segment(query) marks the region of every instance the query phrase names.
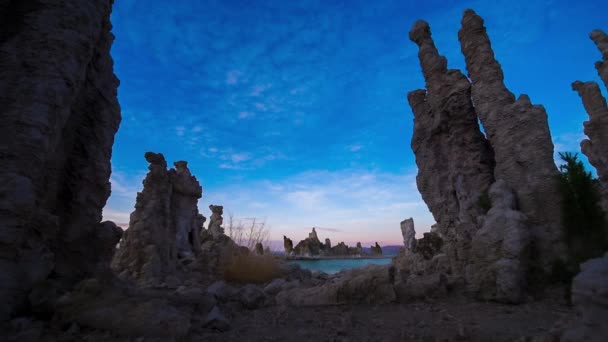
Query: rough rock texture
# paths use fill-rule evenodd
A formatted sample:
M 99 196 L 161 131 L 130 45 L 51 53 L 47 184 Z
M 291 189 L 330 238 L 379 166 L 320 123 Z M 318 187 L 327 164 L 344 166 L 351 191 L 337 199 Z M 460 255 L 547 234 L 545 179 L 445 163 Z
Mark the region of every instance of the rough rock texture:
M 603 204 L 604 208 L 608 208 L 608 128 L 608 106 L 606 100 L 602 95 L 600 88 L 596 82 L 583 82 L 577 81 L 572 84 L 573 90 L 577 91 L 582 100 L 585 109 L 589 116 L 589 121 L 584 121 L 584 133 L 589 137 L 581 142 L 581 150 L 587 157 L 592 165 L 596 168 L 602 188 L 604 202 Z M 602 53 L 603 61 L 596 63 L 596 67 L 608 90 L 608 36 L 603 32 L 599 30 L 594 30 L 590 36 Z
M 483 218 L 482 227 L 473 235 L 471 259 L 466 271 L 469 290 L 479 299 L 513 303 L 523 302 L 526 274 L 529 257 L 528 253 L 529 249 L 530 238 L 525 215 L 515 209 L 516 205 L 515 195 L 503 180 L 498 180 L 490 187 L 489 196 L 493 206 Z
M 596 62 L 596 68 L 600 77 L 603 81 L 607 89 L 608 87 L 608 35 L 601 30 L 595 30 L 591 32 L 590 37 L 594 42 L 596 44 L 602 55 L 602 61 Z
M 547 115 L 543 106 L 531 104 L 527 95 L 523 94 L 517 99 L 506 87 L 503 82 L 504 76 L 500 65 L 495 58 L 483 21 L 473 10 L 466 10 L 463 16 L 461 29 L 458 34 L 472 86 L 471 94 L 475 109 L 485 129 L 487 137 L 493 148 L 496 165 L 494 171 L 494 178 L 505 180 L 508 186 L 515 191 L 519 208 L 528 218 L 539 265 L 547 270 L 549 266 L 563 250 L 561 239 L 561 213 L 560 196 L 557 184 L 557 169 L 554 162 L 554 150 L 548 125 Z
M 478 205 L 479 199 L 487 190 L 493 181 L 493 152 L 480 130 L 475 110 L 471 101 L 470 83 L 459 70 L 447 70 L 447 60 L 439 54 L 431 37 L 430 28 L 426 22 L 417 21 L 410 32 L 410 39 L 419 46 L 419 57 L 426 84 L 426 90 L 418 90 L 408 93 L 408 100 L 414 114 L 414 132 L 411 144 L 418 166 L 417 185 L 423 199 L 427 204 L 437 223 L 439 233 L 450 248 L 447 252 L 455 268 L 462 268 L 466 262 L 471 236 L 478 229 L 477 218 L 484 210 Z
M 202 189 L 196 178 L 191 175 L 185 162 L 175 162 L 177 169 L 167 170 L 167 164 L 163 155 L 159 153 L 146 152 L 145 157 L 149 164 L 149 172 L 143 182 L 143 190 L 137 194 L 135 210 L 131 215 L 129 226 L 123 238 L 112 262 L 113 269 L 123 278 L 134 279 L 146 285 L 151 285 L 164 282 L 166 278 L 174 273 L 179 259 L 192 259 L 194 252 L 200 252 L 198 237 L 198 231 L 200 227 L 200 215 L 198 214 L 197 203 L 202 194 Z
M 573 323 L 562 335 L 560 341 L 566 341 L 570 342 L 579 341 L 591 341 L 596 342 L 605 341 L 608 336 L 608 325 L 606 325 L 605 318 L 608 317 L 608 254 L 601 258 L 593 259 L 586 262 L 581 265 L 581 271 L 574 279 L 572 285 L 572 302 L 577 316 Z
M 332 246 L 331 247 L 331 242 L 329 238 L 326 238 L 325 241 L 325 248 L 329 250 L 330 250 Z
M 208 230 L 212 235 L 216 237 L 222 234 L 224 234 L 224 230 L 221 226 L 223 222 L 223 217 L 222 219 L 223 211 L 223 206 L 214 205 L 210 205 L 209 208 L 211 210 L 212 214 L 210 218 L 209 227 L 208 225 Z
M 113 63 L 109 52 L 114 38 L 111 32 L 110 16 L 112 0 L 74 1 L 41 0 L 37 1 L 0 1 L 0 139 L 0 227 L 0 320 L 5 319 L 17 309 L 27 307 L 27 297 L 36 283 L 52 297 L 70 288 L 76 282 L 106 266 L 113 247 L 120 238 L 121 230 L 111 223 L 101 223 L 102 210 L 110 193 L 110 162 L 113 140 L 121 119 L 117 95 L 118 81 L 113 72 Z
M 146 294 L 136 289 L 118 283 L 105 284 L 93 279 L 88 279 L 78 284 L 73 292 L 61 297 L 57 305 L 58 309 L 57 318 L 65 322 L 75 322 L 81 326 L 96 329 L 110 331 L 118 335 L 134 337 L 143 336 L 149 336 L 169 338 L 179 338 L 184 336 L 190 328 L 191 309 L 185 306 L 181 307 L 174 303 L 166 296 L 161 296 L 157 294 Z
M 413 218 L 409 218 L 401 222 L 400 225 L 403 238 L 404 246 L 405 250 L 411 250 L 414 248 L 416 240 L 415 237 L 416 232 L 415 231 Z
M 388 266 L 371 265 L 364 268 L 355 269 L 342 272 L 339 277 L 334 278 L 320 285 L 306 288 L 297 288 L 290 290 L 283 291 L 277 295 L 276 300 L 279 305 L 313 306 L 320 305 L 332 305 L 350 303 L 371 303 L 376 304 L 389 303 L 396 300 L 396 294 L 390 281 L 389 270 Z
M 197 205 L 198 199 L 202 197 L 202 188 L 198 181 L 191 174 L 186 161 L 179 161 L 174 163 L 175 168 L 169 171 L 170 180 L 172 185 L 171 210 L 173 224 L 177 233 L 176 244 L 178 257 L 187 258 L 191 258 L 200 251 L 199 233 L 201 224 Z

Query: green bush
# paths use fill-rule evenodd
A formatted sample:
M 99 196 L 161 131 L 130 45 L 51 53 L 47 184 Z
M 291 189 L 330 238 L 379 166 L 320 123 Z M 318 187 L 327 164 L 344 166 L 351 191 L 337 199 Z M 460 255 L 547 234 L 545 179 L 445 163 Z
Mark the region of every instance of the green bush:
M 593 177 L 591 173 L 585 170 L 583 163 L 579 161 L 576 153 L 560 153 L 559 155 L 564 162 L 560 167 L 559 184 L 562 197 L 562 220 L 565 238 L 568 250 L 567 260 L 564 261 L 565 268 L 569 271 L 565 273 L 576 272 L 572 268 L 578 269 L 578 264 L 588 259 L 601 256 L 608 248 L 608 228 L 605 214 L 601 206 L 601 197 L 599 181 Z

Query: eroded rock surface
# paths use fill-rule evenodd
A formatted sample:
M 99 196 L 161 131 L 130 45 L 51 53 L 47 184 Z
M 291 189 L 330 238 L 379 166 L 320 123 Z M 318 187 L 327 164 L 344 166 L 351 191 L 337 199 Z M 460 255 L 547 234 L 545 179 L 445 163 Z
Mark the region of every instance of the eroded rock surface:
M 488 140 L 492 146 L 496 163 L 494 174 L 495 179 L 503 179 L 516 194 L 519 208 L 528 218 L 536 249 L 538 265 L 547 270 L 552 262 L 563 252 L 561 228 L 561 207 L 557 179 L 558 172 L 554 162 L 554 149 L 549 129 L 546 111 L 542 105 L 532 105 L 528 96 L 523 93 L 517 100 L 504 84 L 504 76 L 500 65 L 495 58 L 483 21 L 473 10 L 466 10 L 463 16 L 461 29 L 458 34 L 472 86 L 471 95 L 475 110 L 484 127 Z
M 137 194 L 135 210 L 131 215 L 129 227 L 126 231 L 114 258 L 112 264 L 113 269 L 124 279 L 132 279 L 146 285 L 160 284 L 175 272 L 180 259 L 194 259 L 194 254 L 200 252 L 198 239 L 201 220 L 197 207 L 197 201 L 202 195 L 202 189 L 195 177 L 191 175 L 186 162 L 175 162 L 176 169 L 167 170 L 167 164 L 163 155 L 159 153 L 146 152 L 145 157 L 149 164 L 149 172 L 143 182 L 143 190 Z
M 594 42 L 596 44 L 602 55 L 602 61 L 596 62 L 596 68 L 600 77 L 603 81 L 607 89 L 608 87 L 608 35 L 601 30 L 595 30 L 591 32 L 590 37 Z
M 414 222 L 413 218 L 410 218 L 403 221 L 402 221 L 400 225 L 404 244 L 404 248 L 407 250 L 411 250 L 414 248 L 416 240 L 415 237 L 416 232 L 415 231 Z
M 589 116 L 589 120 L 584 122 L 584 132 L 588 139 L 584 139 L 580 144 L 582 152 L 586 155 L 589 161 L 596 169 L 602 188 L 604 209 L 608 208 L 608 105 L 601 92 L 600 88 L 596 82 L 585 82 L 575 81 L 572 85 L 573 90 L 577 92 L 581 98 L 585 109 Z M 599 30 L 594 30 L 590 36 L 602 53 L 603 61 L 596 63 L 596 67 L 608 90 L 608 36 L 603 32 Z
M 466 272 L 469 289 L 478 299 L 515 303 L 524 301 L 524 290 L 526 286 L 526 273 L 528 269 L 529 257 L 530 238 L 525 215 L 516 210 L 516 201 L 514 193 L 503 180 L 498 180 L 490 187 L 489 196 L 493 206 L 482 219 L 482 227 L 473 235 L 471 259 Z
M 480 131 L 475 109 L 471 101 L 471 86 L 468 80 L 459 70 L 447 70 L 447 60 L 439 54 L 431 37 L 430 28 L 426 22 L 417 21 L 410 32 L 410 39 L 419 46 L 419 57 L 426 84 L 426 90 L 418 90 L 408 93 L 408 100 L 414 114 L 414 132 L 411 143 L 418 167 L 417 184 L 422 197 L 427 204 L 437 223 L 439 233 L 452 250 L 446 251 L 457 268 L 466 262 L 471 235 L 478 229 L 476 219 L 484 212 L 478 203 L 480 198 L 493 182 L 493 174 L 494 162 L 492 149 Z
M 111 0 L 75 1 L 40 0 L 34 2 L 0 1 L 0 122 L 0 158 L 3 164 L 0 173 L 0 262 L 0 320 L 4 320 L 17 310 L 30 308 L 27 297 L 36 285 L 47 292 L 44 302 L 52 306 L 56 296 L 87 276 L 106 269 L 114 246 L 120 238 L 121 230 L 112 223 L 101 223 L 102 210 L 110 193 L 111 154 L 113 141 L 121 119 L 117 95 L 118 80 L 114 74 L 110 50 L 114 37 L 111 32 Z
M 209 208 L 212 213 L 210 217 L 210 223 L 209 221 L 208 231 L 215 237 L 224 234 L 224 230 L 221 226 L 223 222 L 223 206 L 215 205 L 210 205 Z

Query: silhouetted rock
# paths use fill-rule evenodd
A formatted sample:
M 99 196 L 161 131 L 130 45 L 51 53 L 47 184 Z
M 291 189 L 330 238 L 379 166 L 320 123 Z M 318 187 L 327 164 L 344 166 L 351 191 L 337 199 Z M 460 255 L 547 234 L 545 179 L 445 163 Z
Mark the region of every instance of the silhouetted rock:
M 101 223 L 102 211 L 110 194 L 110 182 L 112 144 L 121 119 L 117 95 L 118 80 L 114 74 L 110 50 L 114 37 L 111 32 L 110 16 L 112 0 L 93 0 L 87 2 L 42 0 L 28 3 L 2 1 L 0 27 L 0 157 L 2 164 L 0 171 L 0 243 L 2 251 L 0 260 L 0 322 L 7 318 L 18 309 L 25 313 L 29 293 L 35 285 L 50 289 L 48 295 L 57 296 L 69 289 L 77 282 L 92 274 L 107 272 L 112 249 L 120 238 L 121 230 L 111 223 Z
M 404 244 L 404 248 L 407 250 L 412 250 L 414 247 L 416 242 L 415 235 L 416 234 L 414 226 L 414 222 L 413 218 L 410 218 L 403 221 L 402 221 L 400 225 Z
M 594 42 L 596 44 L 602 55 L 602 61 L 598 61 L 595 65 L 597 70 L 600 77 L 603 81 L 607 89 L 608 87 L 608 35 L 601 30 L 595 30 L 591 32 L 590 37 Z
M 375 245 L 370 247 L 371 253 L 373 255 L 382 255 L 382 249 L 376 241 Z
M 255 246 L 255 251 L 257 255 L 263 255 L 264 253 L 264 248 L 262 244 L 258 242 Z
M 584 133 L 589 137 L 581 142 L 581 150 L 587 157 L 589 161 L 596 169 L 602 188 L 604 208 L 608 208 L 608 106 L 606 101 L 601 92 L 600 88 L 596 82 L 583 82 L 577 81 L 572 84 L 573 90 L 577 91 L 582 100 L 585 109 L 589 116 L 589 120 L 584 122 Z M 596 63 L 596 67 L 608 90 L 608 36 L 600 30 L 596 30 L 591 33 L 591 38 L 596 44 L 602 53 L 603 61 Z
M 213 236 L 217 236 L 223 234 L 224 234 L 224 230 L 221 226 L 223 222 L 223 217 L 222 219 L 223 211 L 223 206 L 214 205 L 210 205 L 209 208 L 211 210 L 212 214 L 210 218 L 209 227 L 208 225 L 208 230 Z
M 473 10 L 466 10 L 463 16 L 461 28 L 458 35 L 472 84 L 471 95 L 475 109 L 481 121 L 494 152 L 495 163 L 494 179 L 503 179 L 516 194 L 519 209 L 527 216 L 536 250 L 535 263 L 547 271 L 564 250 L 561 231 L 561 203 L 557 180 L 558 172 L 554 162 L 554 151 L 545 110 L 542 105 L 532 105 L 528 96 L 523 93 L 518 99 L 505 87 L 503 73 L 500 65 L 495 58 L 483 21 Z
M 114 270 L 123 278 L 134 279 L 144 284 L 150 285 L 163 282 L 167 276 L 175 272 L 178 260 L 184 258 L 193 260 L 195 252 L 200 254 L 200 243 L 198 239 L 198 231 L 200 227 L 200 215 L 198 214 L 197 203 L 202 194 L 202 189 L 196 178 L 191 175 L 186 162 L 179 162 L 175 163 L 177 170 L 167 170 L 167 164 L 162 154 L 158 153 L 146 152 L 145 157 L 150 164 L 149 171 L 143 183 L 144 189 L 137 196 L 135 210 L 131 215 L 129 227 L 126 231 L 112 263 Z
M 285 236 L 283 238 L 284 246 L 284 250 L 286 255 L 291 255 L 293 252 L 293 241 Z

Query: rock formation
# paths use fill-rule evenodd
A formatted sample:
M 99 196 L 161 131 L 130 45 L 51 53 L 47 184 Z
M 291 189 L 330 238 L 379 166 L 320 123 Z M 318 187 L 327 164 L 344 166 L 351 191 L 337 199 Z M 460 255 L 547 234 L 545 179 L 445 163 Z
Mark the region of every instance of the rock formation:
M 371 252 L 369 252 L 373 255 L 377 255 L 375 256 L 381 255 L 383 254 L 381 246 L 376 242 L 375 245 L 370 247 Z
M 72 1 L 41 0 L 29 3 L 0 1 L 0 122 L 0 154 L 2 162 L 0 173 L 0 250 L 0 320 L 4 320 L 17 310 L 38 310 L 28 297 L 35 298 L 51 309 L 56 298 L 86 276 L 108 270 L 107 265 L 122 231 L 111 222 L 101 223 L 102 210 L 110 193 L 111 154 L 113 141 L 121 119 L 117 95 L 118 80 L 114 74 L 110 49 L 113 41 L 110 20 L 112 0 Z
M 439 54 L 431 37 L 430 28 L 426 22 L 417 21 L 410 32 L 410 39 L 419 46 L 419 57 L 426 84 L 426 90 L 416 90 L 408 93 L 408 100 L 414 114 L 414 132 L 411 143 L 418 167 L 417 184 L 423 199 L 427 204 L 437 223 L 438 231 L 450 249 L 446 251 L 455 267 L 462 268 L 466 261 L 471 236 L 477 229 L 477 217 L 484 213 L 478 202 L 493 181 L 493 171 L 494 165 L 492 149 L 480 131 L 475 109 L 471 101 L 471 86 L 468 80 L 459 70 L 447 70 L 447 60 Z
M 589 121 L 584 121 L 584 133 L 589 137 L 581 142 L 581 150 L 587 157 L 590 163 L 596 168 L 602 189 L 604 200 L 604 207 L 608 209 L 608 129 L 608 106 L 606 100 L 602 95 L 600 88 L 596 82 L 583 82 L 577 81 L 572 84 L 573 90 L 577 91 L 582 100 L 585 109 L 589 116 Z M 603 61 L 596 63 L 596 67 L 608 90 L 608 36 L 600 30 L 596 30 L 591 33 L 591 39 L 595 42 L 602 53 Z
M 212 214 L 210 218 L 209 226 L 208 227 L 208 231 L 214 236 L 218 236 L 224 234 L 224 230 L 221 226 L 223 222 L 223 217 L 222 219 L 223 211 L 223 206 L 214 205 L 210 205 L 209 208 L 211 210 Z
M 596 62 L 596 68 L 600 77 L 603 81 L 607 89 L 608 87 L 608 35 L 604 32 L 600 30 L 595 30 L 591 32 L 590 37 L 594 42 L 596 44 L 602 55 L 602 61 Z
M 289 256 L 290 255 L 293 253 L 293 241 L 285 236 L 283 237 L 284 247 L 285 254 Z
M 581 271 L 574 279 L 572 285 L 572 303 L 574 307 L 576 315 L 575 319 L 565 330 L 562 334 L 560 341 L 592 341 L 597 342 L 604 341 L 608 335 L 608 325 L 605 324 L 605 319 L 608 315 L 608 254 L 603 257 L 589 260 L 581 265 Z
M 469 9 L 464 14 L 459 36 L 471 83 L 459 70 L 447 70 L 447 60 L 439 55 L 432 40 L 429 25 L 421 21 L 415 23 L 409 37 L 419 46 L 419 57 L 427 88 L 408 93 L 408 99 L 414 115 L 414 132 L 412 144 L 419 170 L 417 178 L 418 187 L 437 223 L 432 233 L 425 233 L 423 239 L 417 240 L 414 248 L 406 249 L 396 262 L 396 287 L 401 298 L 436 295 L 460 288 L 479 298 L 509 302 L 522 301 L 529 265 L 547 271 L 563 248 L 561 232 L 561 210 L 556 167 L 553 160 L 553 147 L 547 123 L 547 116 L 542 106 L 533 106 L 525 94 L 518 99 L 504 86 L 502 70 L 494 57 L 482 19 Z M 480 131 L 478 116 L 485 129 L 488 139 Z
M 191 175 L 186 162 L 181 161 L 175 163 L 176 169 L 167 170 L 167 164 L 163 155 L 159 153 L 146 152 L 145 157 L 149 164 L 150 171 L 143 182 L 143 190 L 137 196 L 135 210 L 131 215 L 129 227 L 126 231 L 112 263 L 114 270 L 123 278 L 134 279 L 146 285 L 156 284 L 164 281 L 167 276 L 171 275 L 175 272 L 178 259 L 192 259 L 195 253 L 200 252 L 198 237 L 201 221 L 201 217 L 198 212 L 197 201 L 202 195 L 202 189 L 196 178 Z
M 516 201 L 515 196 L 504 180 L 498 180 L 490 187 L 489 196 L 492 206 L 486 215 L 482 217 L 481 228 L 473 235 L 471 259 L 465 273 L 470 292 L 480 299 L 487 300 L 496 300 L 513 303 L 518 303 L 524 300 L 525 279 L 528 266 L 530 235 L 526 223 L 527 219 L 524 214 L 516 210 Z
M 494 151 L 495 162 L 494 179 L 504 179 L 508 186 L 515 192 L 519 209 L 528 217 L 538 263 L 541 268 L 548 269 L 551 264 L 563 251 L 561 228 L 561 205 L 556 176 L 558 172 L 554 162 L 554 150 L 548 125 L 547 115 L 542 105 L 532 105 L 528 96 L 523 93 L 518 99 L 504 86 L 502 69 L 495 57 L 481 17 L 471 10 L 466 10 L 463 16 L 461 29 L 458 34 L 472 86 L 471 95 L 475 109 Z
M 306 239 L 302 240 L 294 247 L 292 241 L 284 236 L 284 247 L 287 256 L 302 257 L 327 257 L 338 256 L 336 257 L 345 256 L 360 256 L 364 255 L 364 252 L 360 242 L 357 243 L 356 247 L 350 247 L 343 242 L 341 242 L 332 247 L 330 239 L 326 238 L 323 244 L 319 239 L 315 228 L 313 228 Z
M 415 237 L 416 232 L 415 231 L 413 218 L 409 218 L 401 222 L 400 226 L 403 238 L 404 246 L 405 250 L 411 250 L 414 248 L 416 240 Z

